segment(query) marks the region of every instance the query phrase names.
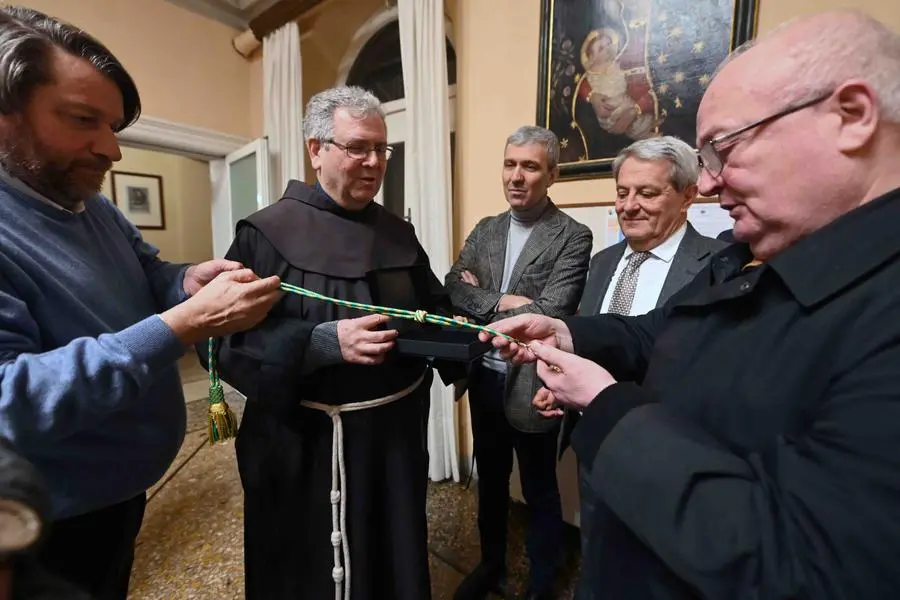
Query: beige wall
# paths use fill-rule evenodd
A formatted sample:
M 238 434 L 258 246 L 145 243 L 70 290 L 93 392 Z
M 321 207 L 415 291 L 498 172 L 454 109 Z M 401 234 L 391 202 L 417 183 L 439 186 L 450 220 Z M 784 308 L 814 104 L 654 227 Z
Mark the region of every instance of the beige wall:
M 210 207 L 212 195 L 208 163 L 175 155 L 131 148 L 123 148 L 123 159 L 114 166 L 114 170 L 127 172 L 161 176 L 163 183 L 163 195 L 165 222 L 165 230 L 141 230 L 144 239 L 160 249 L 160 257 L 168 261 L 197 263 L 212 258 L 212 244 Z M 111 176 L 107 175 L 102 192 L 112 200 Z
M 122 61 L 139 86 L 145 115 L 237 135 L 252 136 L 254 131 L 251 121 L 251 65 L 232 49 L 231 40 L 237 32 L 231 28 L 189 12 L 163 0 L 21 0 L 20 3 L 66 20 L 84 29 L 99 39 Z

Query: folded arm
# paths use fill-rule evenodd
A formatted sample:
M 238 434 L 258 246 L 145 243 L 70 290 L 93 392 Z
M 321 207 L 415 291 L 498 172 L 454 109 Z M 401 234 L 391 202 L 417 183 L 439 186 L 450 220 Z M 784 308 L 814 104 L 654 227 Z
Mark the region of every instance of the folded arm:
M 592 246 L 592 232 L 586 228 L 572 235 L 554 264 L 550 275 L 539 296 L 530 302 L 509 310 L 497 312 L 490 320 L 496 320 L 525 313 L 543 314 L 552 317 L 559 317 L 575 313 L 585 286 Z
M 445 288 L 454 307 L 481 322 L 488 322 L 492 317 L 503 294 L 499 292 L 490 291 L 463 281 L 463 272 L 473 270 L 477 260 L 477 253 L 484 250 L 482 230 L 486 220 L 481 220 L 468 237 L 461 251 L 457 260 L 452 266 L 445 278 Z

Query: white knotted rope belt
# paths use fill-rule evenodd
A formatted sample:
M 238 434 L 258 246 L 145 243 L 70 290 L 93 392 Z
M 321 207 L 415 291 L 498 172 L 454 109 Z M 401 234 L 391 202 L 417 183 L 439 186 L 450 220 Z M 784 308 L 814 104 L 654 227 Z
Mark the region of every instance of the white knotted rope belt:
M 339 405 L 331 405 L 309 401 L 300 401 L 301 406 L 324 412 L 330 416 L 333 424 L 332 445 L 332 487 L 330 493 L 330 500 L 332 507 L 332 524 L 331 543 L 334 549 L 334 567 L 332 571 L 332 577 L 335 583 L 335 600 L 349 600 L 351 583 L 349 542 L 346 530 L 346 476 L 344 458 L 343 429 L 341 413 L 371 409 L 389 404 L 408 396 L 421 384 L 425 376 L 424 372 L 415 382 L 406 388 L 391 395 L 366 401 Z

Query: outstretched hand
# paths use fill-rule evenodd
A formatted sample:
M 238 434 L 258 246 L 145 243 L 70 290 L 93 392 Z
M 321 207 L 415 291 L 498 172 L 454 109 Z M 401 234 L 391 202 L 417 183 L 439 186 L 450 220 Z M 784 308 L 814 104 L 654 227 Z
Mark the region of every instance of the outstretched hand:
M 491 341 L 493 346 L 499 349 L 501 357 L 511 361 L 515 364 L 534 362 L 536 356 L 527 349 L 532 343 L 538 341 L 548 346 L 559 348 L 567 352 L 572 352 L 572 344 L 571 335 L 565 323 L 560 320 L 541 315 L 528 313 L 500 320 L 489 325 L 491 329 L 521 342 L 517 343 L 502 336 L 498 336 L 486 331 L 479 332 L 479 340 L 484 341 Z
M 544 416 L 556 416 L 560 413 L 557 404 L 583 411 L 597 395 L 617 381 L 603 367 L 591 361 L 540 342 L 535 342 L 530 345 L 531 352 L 537 360 L 537 375 L 545 384 L 546 393 L 538 392 L 533 401 L 534 404 Z
M 223 270 L 209 282 L 201 287 L 191 298 L 160 315 L 184 344 L 193 344 L 210 337 L 216 337 L 252 328 L 262 321 L 281 296 L 280 279 L 276 276 L 261 279 L 249 269 Z

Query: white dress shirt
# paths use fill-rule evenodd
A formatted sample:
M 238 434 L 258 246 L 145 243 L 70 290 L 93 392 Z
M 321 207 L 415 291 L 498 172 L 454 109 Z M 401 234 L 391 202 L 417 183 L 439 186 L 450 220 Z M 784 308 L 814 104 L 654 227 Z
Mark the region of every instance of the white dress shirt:
M 665 281 L 677 250 L 686 232 L 686 222 L 660 245 L 650 251 L 651 255 L 638 269 L 638 281 L 630 312 L 631 316 L 641 315 L 653 310 L 656 306 Z M 601 306 L 601 313 L 608 313 L 612 297 L 617 283 L 625 267 L 629 257 L 635 251 L 627 245 L 625 251 L 618 264 L 608 287 Z

